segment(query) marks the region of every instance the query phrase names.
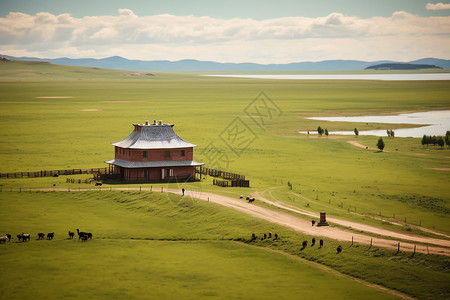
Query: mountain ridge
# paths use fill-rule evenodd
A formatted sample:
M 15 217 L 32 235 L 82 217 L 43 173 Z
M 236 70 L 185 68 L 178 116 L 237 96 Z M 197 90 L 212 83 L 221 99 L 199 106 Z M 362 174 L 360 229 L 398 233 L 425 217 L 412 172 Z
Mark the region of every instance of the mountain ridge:
M 444 69 L 450 69 L 450 60 L 431 58 L 424 58 L 412 61 L 404 62 L 385 60 L 374 61 L 370 62 L 357 60 L 327 60 L 316 62 L 307 61 L 303 62 L 296 62 L 284 64 L 276 64 L 240 63 L 223 63 L 211 61 L 203 61 L 192 59 L 184 59 L 175 61 L 163 60 L 131 60 L 118 56 L 113 56 L 99 59 L 91 58 L 87 58 L 73 59 L 65 57 L 52 59 L 31 57 L 17 57 L 6 55 L 0 55 L 0 56 L 15 60 L 44 61 L 56 64 L 72 66 L 95 67 L 99 68 L 129 70 L 132 71 L 333 71 L 362 70 L 374 65 L 389 63 L 402 63 L 435 65 Z

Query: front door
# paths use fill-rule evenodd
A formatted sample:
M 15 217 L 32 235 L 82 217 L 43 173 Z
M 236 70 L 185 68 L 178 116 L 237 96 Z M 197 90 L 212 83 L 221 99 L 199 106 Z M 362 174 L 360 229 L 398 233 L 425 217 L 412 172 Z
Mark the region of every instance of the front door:
M 124 176 L 124 168 L 120 167 L 119 166 L 120 170 L 119 168 L 120 174 L 120 180 L 124 180 L 125 179 Z

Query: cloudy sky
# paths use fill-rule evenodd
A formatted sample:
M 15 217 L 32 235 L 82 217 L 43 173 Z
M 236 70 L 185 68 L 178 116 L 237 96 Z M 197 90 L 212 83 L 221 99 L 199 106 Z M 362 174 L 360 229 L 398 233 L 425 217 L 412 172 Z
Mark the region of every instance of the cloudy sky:
M 129 59 L 150 60 L 168 60 L 191 59 L 234 62 L 282 63 L 336 59 L 350 59 L 372 61 L 383 59 L 405 61 L 428 57 L 450 59 L 450 1 L 394 0 L 257 0 L 229 0 L 225 1 L 205 0 L 178 1 L 174 0 L 132 0 L 122 1 L 80 0 L 74 1 L 52 0 L 2 0 L 0 7 L 0 54 L 16 56 L 30 56 L 48 58 L 68 57 L 73 58 L 101 58 L 118 55 Z

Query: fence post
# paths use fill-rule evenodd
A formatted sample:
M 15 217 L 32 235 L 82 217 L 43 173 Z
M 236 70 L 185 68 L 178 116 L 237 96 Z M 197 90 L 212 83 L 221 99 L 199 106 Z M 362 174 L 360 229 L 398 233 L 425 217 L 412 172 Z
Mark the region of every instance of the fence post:
M 411 257 L 412 258 L 413 258 L 416 252 L 416 245 L 414 245 L 414 251 Z

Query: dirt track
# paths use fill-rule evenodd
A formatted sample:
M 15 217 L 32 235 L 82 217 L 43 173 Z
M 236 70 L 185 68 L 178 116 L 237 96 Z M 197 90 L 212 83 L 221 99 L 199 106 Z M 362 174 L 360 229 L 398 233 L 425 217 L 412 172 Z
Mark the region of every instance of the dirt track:
M 321 227 L 311 226 L 311 221 L 307 220 L 279 210 L 275 210 L 249 203 L 243 199 L 238 199 L 206 192 L 198 192 L 186 191 L 186 196 L 190 196 L 194 198 L 222 205 L 261 219 L 293 229 L 299 232 L 318 237 L 325 237 L 341 241 L 352 242 L 352 237 L 355 243 L 370 245 L 372 241 L 372 247 L 382 247 L 396 250 L 398 246 L 398 241 L 392 239 L 398 239 L 407 240 L 408 242 L 400 242 L 400 250 L 403 251 L 413 252 L 416 244 L 416 252 L 426 253 L 450 256 L 450 241 L 448 240 L 425 237 L 400 233 L 350 221 L 342 220 L 327 216 L 327 222 L 333 223 L 352 228 L 359 231 L 363 231 L 391 238 L 389 239 L 377 237 L 373 237 L 359 233 L 350 232 L 339 228 L 328 226 Z M 263 201 L 280 208 L 311 217 L 319 220 L 319 214 L 287 206 L 286 204 L 265 199 L 259 195 L 258 201 Z M 39 191 L 67 191 L 68 189 L 55 188 L 53 189 L 35 189 Z M 177 194 L 181 194 L 181 190 L 169 189 L 164 189 L 164 192 L 169 192 Z M 140 190 L 140 188 L 114 188 L 111 190 Z M 416 242 L 429 244 L 431 246 L 417 245 Z M 151 190 L 142 188 L 142 190 Z M 74 189 L 72 191 L 78 191 Z
M 365 149 L 374 150 L 375 150 L 374 148 L 363 145 L 355 141 L 349 141 L 347 142 L 354 146 Z
M 351 242 L 353 237 L 354 242 L 357 243 L 370 245 L 372 240 L 372 247 L 382 247 L 396 250 L 398 246 L 398 241 L 351 232 L 339 228 L 327 226 L 322 227 L 312 226 L 310 221 L 279 210 L 274 210 L 249 203 L 243 199 L 239 199 L 203 192 L 195 195 L 196 198 L 225 206 L 268 221 L 273 223 L 288 227 L 297 231 L 310 235 L 326 237 L 342 241 Z M 337 218 L 327 217 L 328 223 L 333 223 L 352 228 L 359 231 L 363 231 L 396 239 L 408 240 L 409 242 L 400 242 L 400 251 L 414 252 L 415 242 L 431 244 L 430 246 L 416 245 L 416 252 L 436 254 L 450 256 L 450 241 L 446 240 L 419 236 L 400 233 L 354 222 L 336 219 Z M 264 199 L 260 197 L 257 201 L 263 201 L 281 208 L 318 219 L 319 214 L 289 207 L 279 202 L 275 202 Z M 170 192 L 180 194 L 180 190 L 167 190 Z M 189 195 L 189 190 L 186 195 Z

